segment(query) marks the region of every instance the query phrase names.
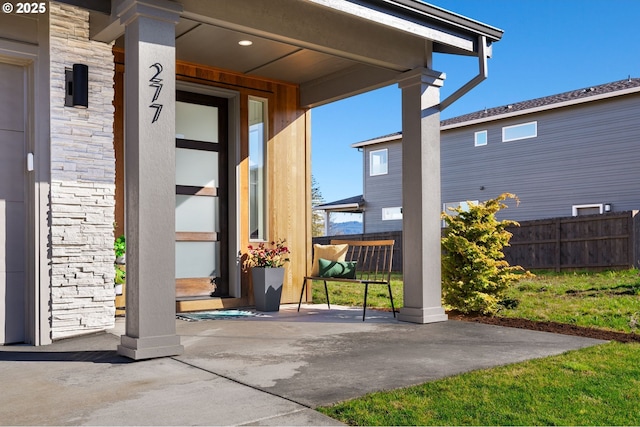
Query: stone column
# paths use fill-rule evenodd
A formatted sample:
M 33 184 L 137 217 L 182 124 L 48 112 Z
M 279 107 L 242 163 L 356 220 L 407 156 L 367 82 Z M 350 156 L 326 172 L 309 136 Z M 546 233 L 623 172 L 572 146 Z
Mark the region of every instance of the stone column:
M 178 21 L 181 8 L 179 4 L 164 0 L 145 1 L 127 0 L 118 8 L 118 15 L 125 28 L 125 151 L 126 163 L 125 178 L 127 255 L 126 320 L 126 334 L 121 337 L 118 353 L 136 360 L 176 355 L 184 351 L 176 332 L 175 307 L 175 25 Z
M 89 40 L 89 12 L 78 7 L 56 2 L 49 2 L 49 24 L 45 26 L 49 46 L 47 80 L 51 100 L 48 104 L 50 123 L 46 123 L 51 155 L 36 152 L 36 163 L 45 157 L 50 172 L 50 196 L 44 206 L 50 207 L 50 245 L 42 244 L 50 253 L 50 263 L 44 271 L 51 269 L 47 279 L 51 284 L 51 289 L 46 286 L 46 295 L 34 296 L 43 305 L 43 311 L 33 317 L 44 319 L 39 323 L 44 331 L 38 340 L 42 344 L 55 340 L 113 328 L 115 311 L 114 300 L 113 236 L 115 180 L 113 134 L 113 86 L 114 64 L 111 44 Z M 88 65 L 89 76 L 88 108 L 82 109 L 65 106 L 65 69 L 70 69 L 75 62 Z M 35 177 L 38 186 L 48 181 Z M 40 225 L 47 228 L 46 213 Z M 38 110 L 43 106 L 36 100 Z
M 440 215 L 441 211 L 440 162 L 440 136 L 439 91 L 444 79 L 445 75 L 422 67 L 403 74 L 397 82 L 402 92 L 402 121 L 403 255 L 404 306 L 400 311 L 399 320 L 416 323 L 430 323 L 448 320 L 441 304 L 441 282 Z

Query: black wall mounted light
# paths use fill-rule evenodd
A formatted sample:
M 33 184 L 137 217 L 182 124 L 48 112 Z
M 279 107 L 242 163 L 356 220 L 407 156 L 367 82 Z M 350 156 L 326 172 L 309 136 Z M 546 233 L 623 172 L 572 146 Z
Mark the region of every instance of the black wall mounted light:
M 73 64 L 72 70 L 65 70 L 65 106 L 80 108 L 88 108 L 88 66 L 83 64 Z

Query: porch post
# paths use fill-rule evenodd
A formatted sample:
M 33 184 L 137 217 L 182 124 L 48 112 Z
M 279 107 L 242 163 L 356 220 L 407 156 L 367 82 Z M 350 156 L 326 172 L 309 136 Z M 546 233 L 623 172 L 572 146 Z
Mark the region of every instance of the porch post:
M 328 236 L 329 230 L 329 224 L 330 216 L 330 212 L 326 210 L 323 210 L 324 230 L 324 236 Z
M 121 337 L 118 353 L 137 360 L 182 354 L 183 348 L 176 333 L 175 306 L 175 25 L 178 21 L 181 5 L 167 0 L 138 1 L 125 0 L 118 10 L 118 15 L 125 28 L 125 82 L 126 232 L 127 243 L 126 334 Z
M 440 214 L 441 210 L 440 189 L 440 139 L 439 88 L 443 85 L 444 74 L 425 68 L 420 68 L 405 73 L 397 80 L 402 93 L 402 123 L 403 255 L 404 305 L 399 314 L 399 320 L 416 323 L 430 323 L 448 320 L 441 303 L 441 283 Z

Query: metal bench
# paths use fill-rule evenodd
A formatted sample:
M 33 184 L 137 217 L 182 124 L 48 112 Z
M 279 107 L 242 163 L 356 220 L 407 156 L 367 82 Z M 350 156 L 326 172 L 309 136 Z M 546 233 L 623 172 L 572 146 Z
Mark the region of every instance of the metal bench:
M 359 241 L 351 240 L 331 240 L 331 245 L 347 244 L 348 248 L 345 259 L 345 261 L 356 262 L 356 278 L 352 279 L 314 276 L 305 276 L 300 297 L 298 308 L 299 312 L 307 283 L 308 280 L 314 280 L 323 281 L 326 295 L 328 308 L 330 309 L 329 293 L 328 291 L 327 282 L 339 282 L 364 284 L 365 288 L 363 308 L 363 321 L 365 321 L 368 289 L 370 284 L 379 285 L 387 285 L 394 319 L 396 317 L 396 313 L 394 305 L 390 282 L 392 264 L 394 240 Z

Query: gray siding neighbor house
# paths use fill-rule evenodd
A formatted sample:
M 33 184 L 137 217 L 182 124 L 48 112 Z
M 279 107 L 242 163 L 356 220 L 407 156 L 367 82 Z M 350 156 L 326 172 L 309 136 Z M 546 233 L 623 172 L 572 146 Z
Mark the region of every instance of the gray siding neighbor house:
M 640 78 L 629 78 L 624 80 L 480 111 L 441 121 L 441 191 L 442 209 L 470 201 L 484 201 L 506 192 L 517 194 L 520 200 L 518 207 L 512 201 L 501 215 L 517 221 L 640 209 Z M 363 151 L 364 173 L 364 231 L 369 233 L 402 229 L 402 174 L 401 165 L 402 133 L 396 133 L 351 145 Z
M 364 179 L 363 194 L 365 205 L 363 220 L 363 233 L 402 230 L 402 217 L 401 213 L 402 201 L 402 193 L 398 184 L 402 183 L 402 146 L 396 142 L 382 142 L 365 150 L 363 170 Z

